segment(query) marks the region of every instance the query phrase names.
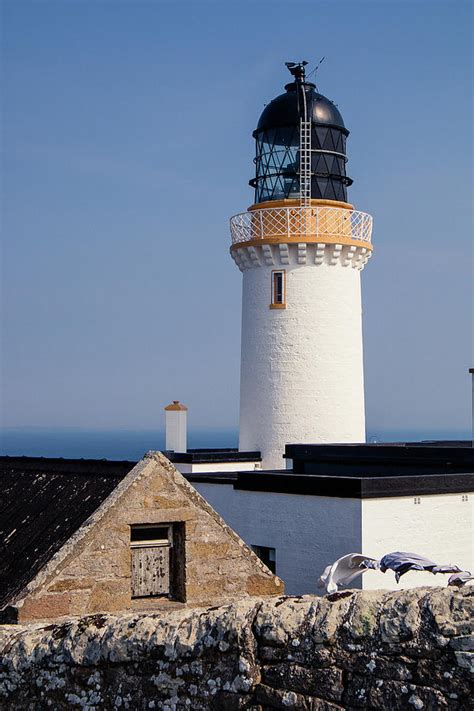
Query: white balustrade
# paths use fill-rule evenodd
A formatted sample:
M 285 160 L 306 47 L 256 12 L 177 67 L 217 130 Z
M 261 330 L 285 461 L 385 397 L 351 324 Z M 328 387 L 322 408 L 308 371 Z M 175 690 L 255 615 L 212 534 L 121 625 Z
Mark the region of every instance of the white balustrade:
M 250 241 L 268 239 L 292 239 L 302 241 L 306 239 L 313 241 L 324 241 L 325 237 L 333 239 L 345 238 L 356 241 L 371 243 L 372 224 L 372 215 L 359 211 L 335 207 L 324 206 L 314 207 L 303 207 L 295 206 L 258 209 L 235 215 L 230 220 L 230 225 L 232 244 L 244 243 Z

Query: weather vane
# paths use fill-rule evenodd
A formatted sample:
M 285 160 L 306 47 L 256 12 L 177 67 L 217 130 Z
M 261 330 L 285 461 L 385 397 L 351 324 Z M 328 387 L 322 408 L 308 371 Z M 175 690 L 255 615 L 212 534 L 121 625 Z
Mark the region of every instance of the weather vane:
M 305 79 L 305 67 L 308 63 L 307 61 L 303 61 L 298 63 L 292 62 L 286 62 L 285 64 L 286 66 L 294 77 L 297 82 L 304 83 Z

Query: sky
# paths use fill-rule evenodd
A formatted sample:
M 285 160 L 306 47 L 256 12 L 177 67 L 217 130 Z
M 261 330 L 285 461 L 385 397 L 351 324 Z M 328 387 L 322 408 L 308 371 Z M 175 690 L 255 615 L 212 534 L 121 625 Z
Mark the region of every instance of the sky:
M 188 404 L 190 427 L 237 427 L 239 398 L 241 275 L 229 255 L 228 218 L 252 204 L 253 132 L 265 103 L 281 93 L 289 77 L 283 62 L 307 60 L 311 68 L 325 56 L 316 76 L 319 91 L 336 102 L 351 133 L 348 140 L 350 203 L 374 216 L 374 256 L 362 274 L 367 427 L 372 431 L 416 430 L 467 433 L 470 427 L 470 386 L 468 369 L 472 364 L 472 3 L 458 0 L 244 1 L 2 0 L 2 237 L 2 426 L 107 429 L 163 427 L 163 407 L 175 398 Z

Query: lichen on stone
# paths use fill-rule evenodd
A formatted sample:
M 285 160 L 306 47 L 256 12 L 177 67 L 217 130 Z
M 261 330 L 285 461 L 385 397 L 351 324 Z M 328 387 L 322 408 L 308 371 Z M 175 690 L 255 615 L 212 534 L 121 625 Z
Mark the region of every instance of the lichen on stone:
M 159 709 L 163 711 L 201 711 L 257 709 L 320 709 L 324 711 L 363 707 L 395 711 L 406 709 L 468 709 L 470 701 L 470 671 L 474 654 L 470 628 L 474 590 L 426 589 L 398 592 L 352 592 L 349 596 L 333 599 L 312 597 L 244 598 L 223 606 L 120 615 L 92 616 L 74 619 L 53 625 L 11 626 L 0 629 L 0 708 L 12 711 L 79 709 L 86 711 Z

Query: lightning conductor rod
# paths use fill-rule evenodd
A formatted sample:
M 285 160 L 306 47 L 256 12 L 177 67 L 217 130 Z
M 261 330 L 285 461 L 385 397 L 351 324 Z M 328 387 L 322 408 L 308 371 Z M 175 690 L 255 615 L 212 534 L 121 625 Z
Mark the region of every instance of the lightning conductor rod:
M 304 61 L 299 63 L 287 62 L 286 65 L 292 75 L 294 76 L 297 87 L 297 91 L 301 90 L 303 110 L 300 117 L 300 125 L 299 148 L 300 155 L 299 168 L 300 196 L 300 207 L 306 208 L 310 206 L 311 202 L 311 120 L 308 121 L 307 106 L 305 84 L 305 67 L 308 63 Z

